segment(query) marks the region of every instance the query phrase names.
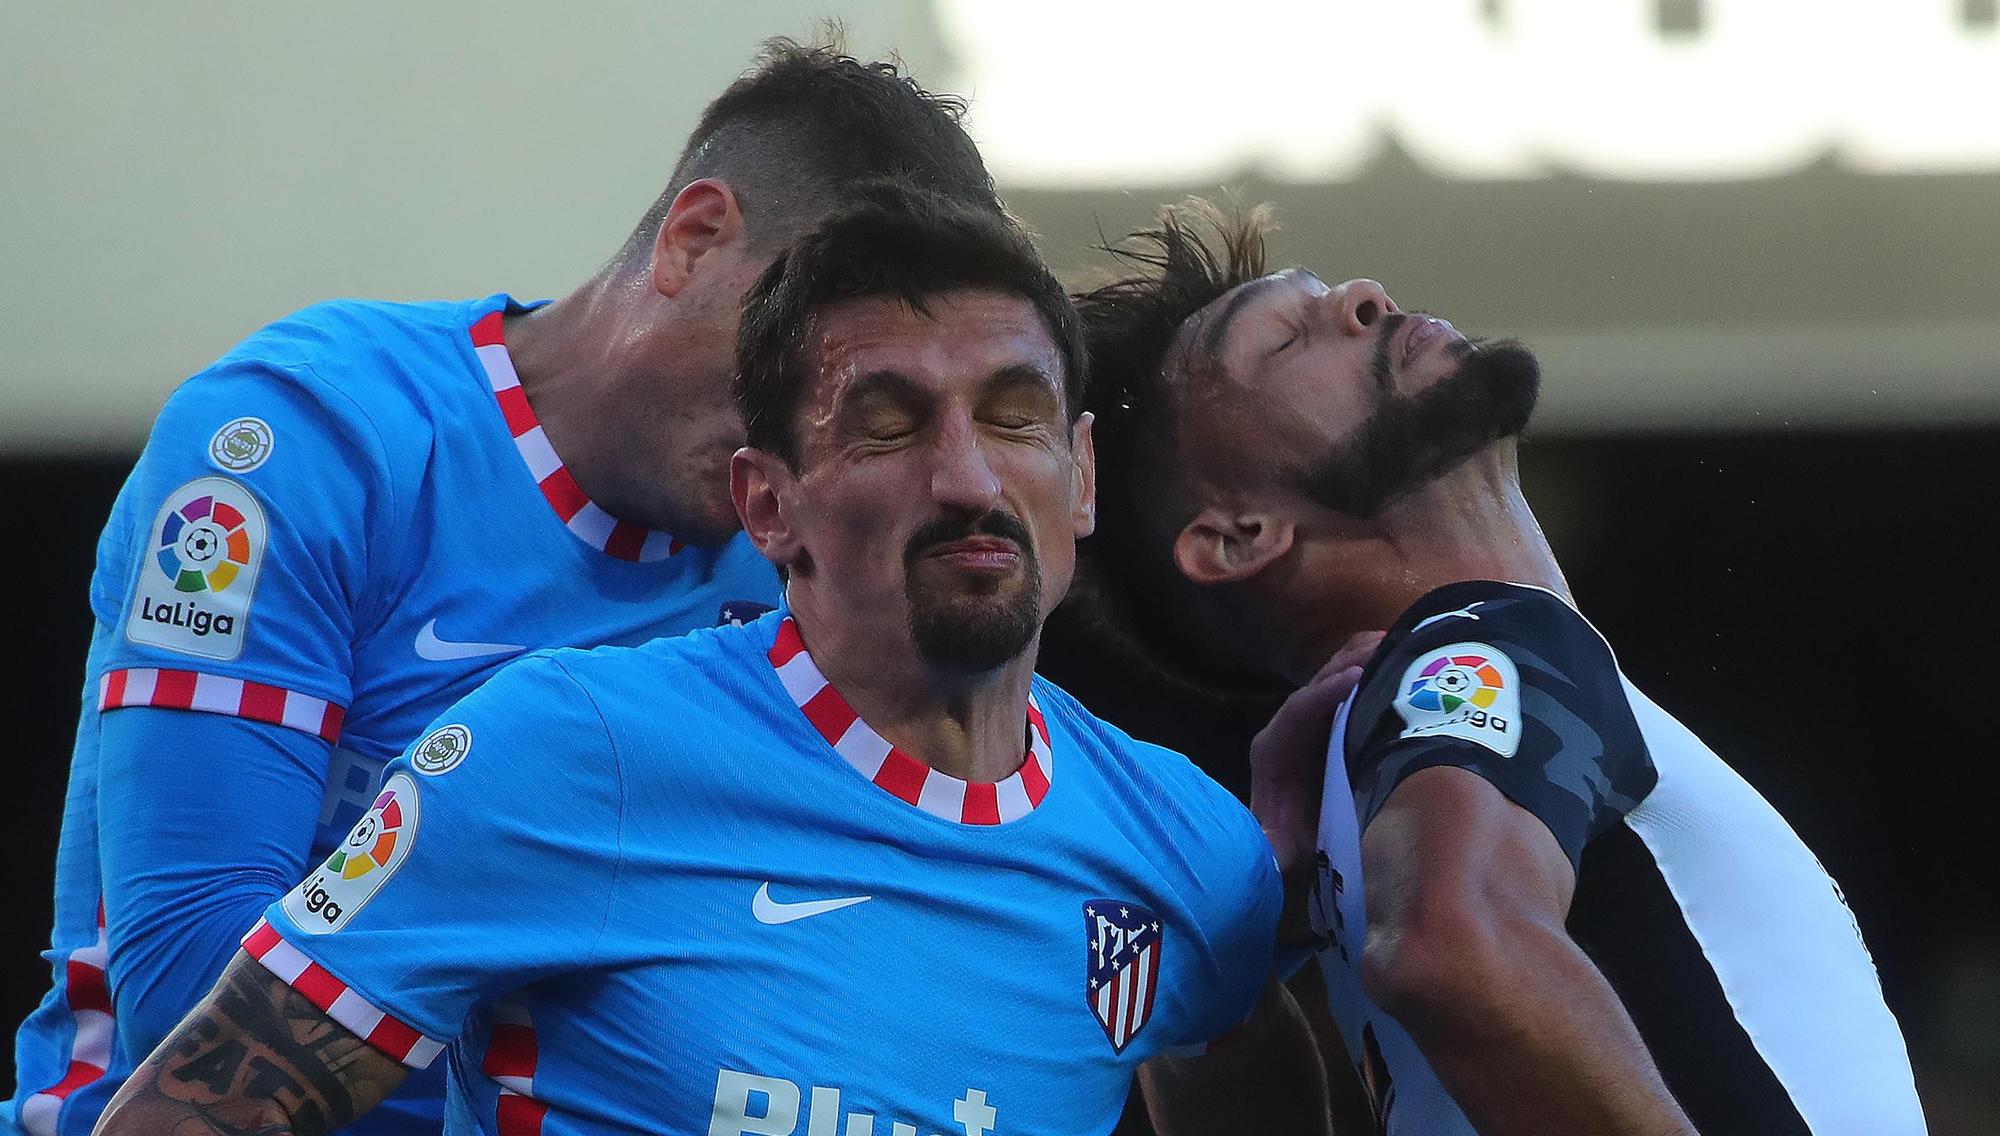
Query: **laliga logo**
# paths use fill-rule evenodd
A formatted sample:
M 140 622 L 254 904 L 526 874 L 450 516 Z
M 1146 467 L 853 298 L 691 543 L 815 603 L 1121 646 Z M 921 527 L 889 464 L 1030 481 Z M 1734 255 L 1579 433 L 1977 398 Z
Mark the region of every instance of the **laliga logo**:
M 1509 725 L 1507 719 L 1487 713 L 1507 684 L 1498 670 L 1482 655 L 1469 654 L 1438 658 L 1426 667 L 1406 691 L 1405 701 L 1416 709 L 1450 714 L 1461 711 L 1459 718 L 1474 726 L 1490 728 L 1505 734 Z
M 150 622 L 184 628 L 201 638 L 213 633 L 228 636 L 235 630 L 235 615 L 208 611 L 196 603 L 194 595 L 219 593 L 228 589 L 252 558 L 253 546 L 244 515 L 234 506 L 211 495 L 199 497 L 166 515 L 155 555 L 155 566 L 171 582 L 176 592 L 189 594 L 187 600 L 158 604 L 150 597 L 143 598 L 139 618 Z
M 415 785 L 405 773 L 392 776 L 389 782 L 354 828 L 323 865 L 288 895 L 284 904 L 286 911 L 308 932 L 319 933 L 335 930 L 381 887 L 407 853 L 414 834 L 416 815 Z

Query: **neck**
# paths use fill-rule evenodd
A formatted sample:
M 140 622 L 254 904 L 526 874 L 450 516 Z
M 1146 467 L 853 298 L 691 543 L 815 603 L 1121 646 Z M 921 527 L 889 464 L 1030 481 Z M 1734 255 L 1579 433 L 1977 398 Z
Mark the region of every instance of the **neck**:
M 563 298 L 536 310 L 509 316 L 505 323 L 508 351 L 524 391 L 550 443 L 584 494 L 614 516 L 656 528 L 666 528 L 650 517 L 624 449 L 631 435 L 630 424 L 603 408 L 620 403 L 620 392 L 627 390 L 649 330 L 642 313 L 652 293 L 644 276 L 607 269 Z
M 1320 539 L 1310 541 L 1301 570 L 1290 574 L 1299 595 L 1281 601 L 1286 609 L 1305 613 L 1291 639 L 1285 670 L 1302 686 L 1355 632 L 1389 628 L 1418 599 L 1444 585 L 1471 580 L 1491 580 L 1541 586 L 1574 603 L 1557 561 L 1518 484 L 1511 448 L 1485 451 L 1396 502 L 1364 523 L 1341 517 Z
M 1026 752 L 1026 710 L 1040 633 L 1016 658 L 994 670 L 972 674 L 938 668 L 923 658 L 911 640 L 906 621 L 887 619 L 828 619 L 820 605 L 794 583 L 787 600 L 815 665 L 861 719 L 899 749 L 939 771 L 969 782 L 1000 782 L 1020 768 Z

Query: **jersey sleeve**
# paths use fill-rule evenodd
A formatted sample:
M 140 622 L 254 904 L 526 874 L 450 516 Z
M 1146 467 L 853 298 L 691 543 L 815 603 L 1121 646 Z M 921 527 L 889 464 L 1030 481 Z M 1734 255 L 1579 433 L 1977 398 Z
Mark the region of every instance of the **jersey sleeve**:
M 542 654 L 512 665 L 447 711 L 427 734 L 387 768 L 382 792 L 339 849 L 266 913 L 244 942 L 245 950 L 342 1024 L 406 1065 L 425 1067 L 472 1010 L 549 975 L 586 969 L 610 911 L 620 860 L 623 779 L 609 733 L 590 696 L 555 658 Z
M 1435 593 L 1403 617 L 1408 627 L 1365 679 L 1349 725 L 1347 757 L 1360 821 L 1364 830 L 1402 780 L 1421 769 L 1450 765 L 1477 774 L 1546 825 L 1575 867 L 1587 842 L 1626 815 L 1658 780 L 1610 648 L 1580 615 L 1553 594 L 1508 584 L 1466 584 Z
M 138 706 L 222 713 L 334 739 L 351 693 L 351 646 L 381 583 L 370 579 L 368 549 L 388 539 L 398 495 L 383 440 L 360 404 L 301 362 L 279 363 L 238 354 L 183 383 L 163 408 L 100 541 L 91 599 L 98 618 L 114 632 L 100 661 L 98 704 L 102 711 Z
M 1171 1043 L 1170 1052 L 1197 1053 L 1225 1037 L 1248 1019 L 1273 971 L 1282 889 L 1273 851 L 1250 812 L 1218 785 L 1210 782 L 1200 787 L 1210 814 L 1203 826 L 1206 839 L 1188 899 L 1201 933 L 1210 973 L 1192 994 L 1188 1021 Z M 1190 767 L 1193 777 L 1207 778 Z
M 142 709 L 104 717 L 99 734 L 98 849 L 116 1026 L 124 1053 L 145 1054 L 155 1048 L 214 982 L 263 908 L 299 880 L 319 814 L 323 789 L 320 743 L 297 732 L 230 717 Z M 179 754 L 201 754 L 202 760 L 169 760 Z

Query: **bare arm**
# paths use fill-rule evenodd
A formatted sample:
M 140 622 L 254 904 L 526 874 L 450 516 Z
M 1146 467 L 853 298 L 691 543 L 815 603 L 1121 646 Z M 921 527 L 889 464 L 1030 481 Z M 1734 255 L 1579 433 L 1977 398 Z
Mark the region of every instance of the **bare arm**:
M 1368 927 L 1362 974 L 1371 997 L 1407 1029 L 1467 1117 L 1485 1135 L 1580 1133 L 1657 1136 L 1695 1132 L 1671 1096 L 1640 1036 L 1614 991 L 1563 927 L 1575 885 L 1574 869 L 1549 830 L 1478 775 L 1453 767 L 1435 767 L 1416 772 L 1395 788 L 1362 837 Z
M 240 951 L 224 970 L 216 986 L 137 1069 L 112 1100 L 96 1129 L 96 1136 L 314 1136 L 343 1125 L 375 1106 L 401 1083 L 407 1072 L 403 1065 L 370 1046 Z
M 1155 1131 L 1166 1136 L 1200 1133 L 1267 1133 L 1276 1136 L 1321 1136 L 1330 1132 L 1326 1077 L 1307 1020 L 1285 986 L 1274 979 L 1270 982 L 1247 1024 L 1214 1051 L 1197 1057 L 1157 1057 L 1141 1066 L 1138 1078 Z

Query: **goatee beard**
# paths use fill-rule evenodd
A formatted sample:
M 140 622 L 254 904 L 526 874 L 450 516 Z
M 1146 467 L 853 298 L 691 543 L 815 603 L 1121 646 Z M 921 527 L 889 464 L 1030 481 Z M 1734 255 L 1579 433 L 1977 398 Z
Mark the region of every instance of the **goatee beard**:
M 1041 623 L 1041 587 L 1039 566 L 1029 531 L 1015 516 L 995 511 L 975 520 L 942 516 L 918 528 L 906 545 L 906 587 L 911 635 L 921 655 L 931 664 L 962 674 L 978 674 L 998 669 L 1021 655 L 1033 641 Z M 1011 540 L 1021 551 L 1022 578 L 1011 596 L 973 590 L 946 596 L 918 582 L 914 568 L 926 549 L 981 534 Z

